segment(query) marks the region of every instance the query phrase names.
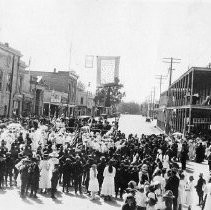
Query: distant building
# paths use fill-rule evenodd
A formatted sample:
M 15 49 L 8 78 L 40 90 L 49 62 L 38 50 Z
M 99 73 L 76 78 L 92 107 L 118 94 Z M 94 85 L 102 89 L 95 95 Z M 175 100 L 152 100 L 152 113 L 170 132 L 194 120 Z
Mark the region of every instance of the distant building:
M 35 76 L 31 75 L 29 71 L 23 71 L 21 72 L 22 88 L 22 92 L 21 92 L 23 97 L 22 104 L 22 116 L 27 116 L 34 115 L 38 116 L 43 115 L 43 110 L 44 102 L 43 104 L 44 97 L 44 93 L 47 87 L 47 85 L 43 79 L 41 78 L 43 77 Z
M 55 68 L 53 72 L 35 71 L 30 71 L 30 74 L 34 76 L 41 76 L 42 78 L 45 82 L 48 87 L 48 91 L 44 91 L 44 105 L 43 114 L 46 115 L 54 115 L 56 114 L 57 116 L 62 113 L 68 116 L 72 114 L 73 114 L 74 108 L 76 105 L 76 91 L 78 75 L 76 75 L 76 73 L 72 71 L 59 71 L 57 72 Z
M 85 85 L 81 82 L 79 81 L 77 85 L 76 100 L 76 106 L 77 104 L 76 111 L 76 115 L 80 116 L 81 115 L 92 115 L 93 113 L 94 103 L 93 98 L 94 100 L 94 95 L 93 97 L 92 93 L 85 89 Z

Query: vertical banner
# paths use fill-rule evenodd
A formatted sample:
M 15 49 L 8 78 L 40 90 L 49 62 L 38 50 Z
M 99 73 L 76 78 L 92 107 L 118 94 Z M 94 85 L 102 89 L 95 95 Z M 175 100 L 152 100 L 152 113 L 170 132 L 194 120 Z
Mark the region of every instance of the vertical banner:
M 97 86 L 98 86 L 115 83 L 117 77 L 118 79 L 119 77 L 119 71 L 120 57 L 118 56 L 97 56 Z
M 85 68 L 93 68 L 94 56 L 92 55 L 86 55 L 85 62 Z

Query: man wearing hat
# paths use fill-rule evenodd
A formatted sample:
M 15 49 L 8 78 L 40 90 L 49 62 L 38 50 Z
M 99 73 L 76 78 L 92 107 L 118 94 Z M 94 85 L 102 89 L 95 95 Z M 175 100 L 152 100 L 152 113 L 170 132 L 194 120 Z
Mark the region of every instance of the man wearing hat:
M 203 178 L 203 173 L 200 173 L 199 176 L 199 178 L 196 186 L 195 187 L 199 198 L 199 202 L 198 206 L 202 205 L 203 199 L 204 190 L 203 192 L 203 186 L 205 186 L 206 182 Z
M 176 170 L 172 170 L 171 173 L 171 175 L 167 181 L 166 184 L 165 189 L 167 190 L 165 191 L 170 190 L 173 192 L 174 197 L 173 202 L 173 207 L 174 205 L 173 209 L 176 210 L 177 208 L 177 201 L 178 195 L 179 181 L 179 177 L 178 179 Z
M 64 164 L 62 169 L 63 177 L 63 193 L 65 188 L 66 188 L 66 192 L 68 193 L 69 192 L 70 182 L 71 177 L 72 169 L 71 159 L 70 158 L 66 158 L 66 160 Z
M 4 188 L 3 187 L 4 180 L 5 166 L 5 155 L 1 153 L 0 154 L 0 189 Z
M 55 195 L 56 192 L 59 179 L 59 174 L 60 176 L 59 169 L 59 164 L 55 164 L 54 167 L 53 172 L 52 170 L 51 185 L 51 198 L 55 199 L 56 198 Z
M 80 157 L 78 156 L 76 156 L 76 161 L 73 165 L 73 176 L 74 182 L 75 194 L 77 194 L 78 188 L 80 193 L 81 195 L 82 193 L 82 184 L 81 186 L 82 182 L 83 168 L 82 162 L 81 164 Z
M 38 198 L 37 197 L 37 191 L 39 187 L 39 182 L 40 172 L 38 164 L 39 158 L 40 157 L 35 157 L 31 158 L 32 162 L 29 169 L 29 186 L 31 189 L 30 197 Z
M 21 195 L 20 195 L 22 198 L 26 196 L 27 193 L 27 189 L 29 181 L 29 174 L 30 160 L 27 158 L 26 158 L 22 160 L 22 165 L 20 166 L 20 170 L 21 186 Z
M 98 172 L 97 176 L 99 184 L 99 189 L 101 190 L 102 185 L 104 177 L 103 178 L 103 173 L 106 166 L 105 158 L 103 155 L 100 160 L 100 162 L 97 167 Z
M 11 156 L 11 153 L 9 152 L 6 153 L 5 166 L 5 177 L 6 187 L 7 185 L 7 179 L 9 175 L 10 181 L 10 186 L 12 186 L 12 179 L 13 173 L 12 173 L 14 166 L 14 161 Z

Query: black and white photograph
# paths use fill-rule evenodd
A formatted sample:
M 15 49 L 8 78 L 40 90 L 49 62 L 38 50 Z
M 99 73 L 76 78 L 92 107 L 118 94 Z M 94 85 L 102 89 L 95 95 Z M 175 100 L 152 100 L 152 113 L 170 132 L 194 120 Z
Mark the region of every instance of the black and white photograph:
M 207 0 L 0 0 L 0 209 L 4 210 L 59 210 L 211 210 L 211 1 Z

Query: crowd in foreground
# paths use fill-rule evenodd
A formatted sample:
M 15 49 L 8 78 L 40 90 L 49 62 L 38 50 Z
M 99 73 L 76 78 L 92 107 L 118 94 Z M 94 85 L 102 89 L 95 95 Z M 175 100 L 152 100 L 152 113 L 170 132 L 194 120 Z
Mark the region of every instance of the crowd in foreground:
M 125 134 L 117 129 L 116 123 L 109 124 L 107 120 L 103 119 L 99 119 L 98 125 L 104 125 L 111 128 L 108 132 L 104 134 L 89 131 L 82 125 L 77 125 L 77 131 L 72 131 L 75 133 L 68 133 L 65 126 L 57 126 L 62 124 L 62 119 L 56 121 L 50 126 L 43 126 L 38 119 L 35 122 L 35 126 L 27 126 L 20 123 L 8 122 L 7 126 L 1 130 L 0 163 L 0 188 L 5 191 L 8 186 L 15 186 L 20 189 L 20 195 L 23 199 L 27 196 L 37 198 L 38 193 L 43 194 L 48 194 L 52 199 L 56 199 L 57 192 L 61 185 L 63 193 L 69 193 L 73 188 L 76 194 L 86 194 L 90 196 L 90 200 L 99 199 L 99 196 L 103 197 L 105 201 L 110 201 L 115 198 L 119 198 L 125 200 L 121 210 L 159 210 L 183 209 L 186 205 L 189 210 L 193 208 L 193 193 L 195 189 L 199 199 L 197 204 L 206 210 L 210 210 L 211 198 L 211 180 L 205 180 L 202 173 L 199 173 L 199 178 L 193 183 L 194 177 L 185 172 L 187 160 L 191 160 L 201 163 L 206 159 L 208 160 L 209 170 L 211 170 L 211 151 L 210 142 L 206 142 L 206 144 L 199 139 L 190 136 L 186 139 L 170 138 L 162 134 L 158 135 L 143 135 L 139 138 L 135 135 L 130 135 L 126 138 Z

